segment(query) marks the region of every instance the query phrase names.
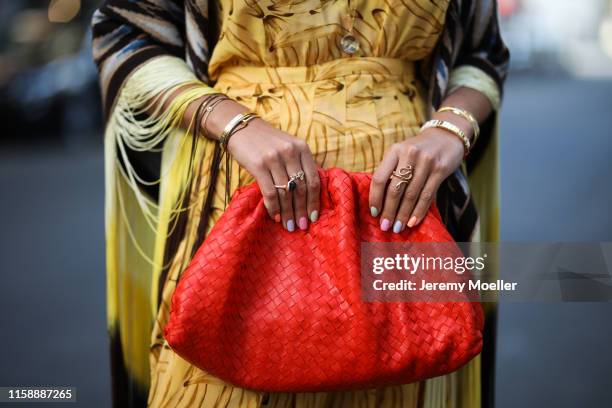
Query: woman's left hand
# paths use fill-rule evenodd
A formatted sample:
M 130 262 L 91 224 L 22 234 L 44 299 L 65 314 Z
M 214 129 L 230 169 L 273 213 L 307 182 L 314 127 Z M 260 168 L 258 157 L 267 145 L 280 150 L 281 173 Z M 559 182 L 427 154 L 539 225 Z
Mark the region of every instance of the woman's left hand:
M 403 231 L 406 227 L 410 228 L 422 221 L 436 195 L 438 188 L 444 179 L 454 172 L 461 164 L 464 154 L 463 142 L 455 135 L 443 129 L 435 128 L 429 128 L 421 132 L 416 136 L 407 140 L 393 145 L 387 150 L 383 159 L 374 173 L 370 189 L 369 200 L 372 216 L 380 216 L 380 226 L 383 231 L 391 230 L 396 233 Z M 400 178 L 391 175 L 394 171 L 399 172 L 404 168 L 412 168 L 412 178 L 407 182 L 403 182 Z

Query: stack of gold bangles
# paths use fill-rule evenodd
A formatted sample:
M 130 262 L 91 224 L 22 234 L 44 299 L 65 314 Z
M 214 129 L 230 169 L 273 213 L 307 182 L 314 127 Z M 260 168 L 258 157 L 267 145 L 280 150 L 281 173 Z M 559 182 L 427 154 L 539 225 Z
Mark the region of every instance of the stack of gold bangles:
M 219 138 L 219 142 L 222 148 L 226 149 L 230 138 L 233 134 L 247 126 L 248 122 L 260 116 L 254 112 L 243 112 L 245 113 L 240 113 L 233 117 L 227 124 Z M 215 93 L 210 95 L 201 103 L 196 112 L 197 123 L 199 123 L 205 137 L 208 136 L 206 124 L 210 115 L 216 106 L 222 101 L 230 99 L 227 95 L 220 93 Z
M 467 120 L 473 128 L 473 137 L 471 141 L 467 136 L 464 131 L 454 124 L 445 120 L 433 119 L 426 122 L 422 125 L 421 130 L 432 128 L 440 128 L 448 131 L 460 138 L 464 146 L 464 156 L 467 156 L 479 136 L 480 130 L 478 122 L 471 113 L 463 109 L 456 107 L 449 107 L 441 107 L 437 112 L 450 112 Z
M 229 152 L 227 152 L 227 146 L 230 139 L 236 132 L 246 127 L 249 124 L 247 123 L 260 116 L 254 112 L 250 111 L 237 114 L 226 125 L 219 138 L 220 156 L 214 155 L 220 160 L 225 154 L 225 175 L 226 179 L 225 202 L 229 202 L 230 196 L 230 161 Z M 197 125 L 199 123 L 198 131 L 202 131 L 204 137 L 208 137 L 206 123 L 211 113 L 220 102 L 230 99 L 227 95 L 220 93 L 215 93 L 210 95 L 202 101 L 196 111 L 195 117 Z M 217 167 L 218 163 L 213 159 L 213 168 Z

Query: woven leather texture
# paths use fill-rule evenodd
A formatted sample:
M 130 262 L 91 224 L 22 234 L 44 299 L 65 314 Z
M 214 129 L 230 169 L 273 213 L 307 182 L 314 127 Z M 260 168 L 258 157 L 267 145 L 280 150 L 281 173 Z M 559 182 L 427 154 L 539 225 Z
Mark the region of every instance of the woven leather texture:
M 369 215 L 368 196 L 371 174 L 349 173 L 339 169 L 320 170 L 322 188 L 320 218 L 305 231 L 288 232 L 268 216 L 258 187 L 255 183 L 239 189 L 181 277 L 172 299 L 170 319 L 165 329 L 165 337 L 172 349 L 192 364 L 232 384 L 246 388 L 265 391 L 300 392 L 357 389 L 409 383 L 455 371 L 482 350 L 483 313 L 480 303 L 460 302 L 366 302 L 361 299 L 360 272 L 360 242 L 452 242 L 434 205 L 419 226 L 397 234 L 380 231 L 379 220 Z

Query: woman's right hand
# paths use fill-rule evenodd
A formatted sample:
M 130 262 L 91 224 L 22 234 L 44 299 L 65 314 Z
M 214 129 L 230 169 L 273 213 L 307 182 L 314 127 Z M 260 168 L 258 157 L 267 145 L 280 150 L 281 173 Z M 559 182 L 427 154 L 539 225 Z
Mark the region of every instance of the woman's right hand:
M 309 147 L 306 142 L 276 128 L 260 118 L 256 118 L 248 123 L 246 127 L 233 134 L 229 140 L 227 147 L 233 158 L 255 178 L 261 190 L 268 213 L 277 222 L 282 221 L 285 228 L 292 232 L 298 227 L 303 230 L 308 228 L 308 218 L 312 223 L 318 219 L 319 211 L 320 183 L 316 165 Z M 304 180 L 296 180 L 297 186 L 295 190 L 290 192 L 275 187 L 275 185 L 286 185 L 291 177 L 300 171 L 304 171 L 305 176 Z

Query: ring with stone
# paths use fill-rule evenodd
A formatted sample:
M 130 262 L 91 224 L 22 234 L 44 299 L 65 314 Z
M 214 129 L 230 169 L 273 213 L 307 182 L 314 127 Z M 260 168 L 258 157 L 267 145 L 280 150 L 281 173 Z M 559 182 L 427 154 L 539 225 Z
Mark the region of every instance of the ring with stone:
M 278 189 L 282 189 L 288 192 L 290 192 L 294 191 L 297 187 L 297 180 L 303 181 L 305 176 L 304 172 L 302 171 L 298 171 L 297 173 L 291 176 L 287 184 L 283 185 L 274 185 L 274 187 Z

